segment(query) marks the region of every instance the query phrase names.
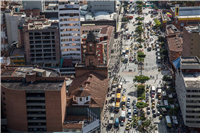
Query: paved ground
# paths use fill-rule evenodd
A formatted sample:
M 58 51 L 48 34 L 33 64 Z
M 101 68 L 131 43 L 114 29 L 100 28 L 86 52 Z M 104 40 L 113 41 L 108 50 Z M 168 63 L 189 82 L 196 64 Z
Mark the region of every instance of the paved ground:
M 121 63 L 120 65 L 120 69 L 118 74 L 121 76 L 121 80 L 124 83 L 123 88 L 126 88 L 127 91 L 126 91 L 125 95 L 131 99 L 131 104 L 133 100 L 137 100 L 137 93 L 136 88 L 133 82 L 133 80 L 134 76 L 139 74 L 138 67 L 138 65 L 131 62 L 129 62 L 126 64 Z M 144 62 L 144 66 L 143 75 L 150 76 L 150 75 L 156 77 L 156 75 L 158 75 L 158 79 L 157 80 L 153 79 L 150 79 L 150 80 L 146 82 L 146 84 L 151 85 L 155 85 L 153 86 L 157 87 L 157 85 L 162 78 L 163 75 L 169 73 L 169 71 L 166 71 L 158 72 L 158 67 L 160 66 L 156 61 L 156 51 L 152 51 L 148 52 L 145 48 L 144 51 L 145 55 L 146 53 L 146 57 Z M 102 133 L 111 132 L 120 132 L 118 133 L 129 132 L 125 130 L 125 129 L 127 121 L 127 118 L 126 118 L 124 126 L 120 126 L 118 130 L 114 127 L 111 129 L 107 128 L 103 126 L 104 128 L 103 127 L 101 131 Z M 157 123 L 159 133 L 163 133 L 167 132 L 164 120 L 160 121 L 157 116 L 156 118 L 153 118 L 153 122 Z M 128 47 L 130 48 L 131 43 L 137 44 L 137 42 L 133 42 L 135 41 L 130 39 L 126 40 L 125 41 L 123 36 L 123 44 L 122 48 L 125 49 Z M 128 23 L 129 31 L 127 32 L 132 33 L 130 32 L 135 31 L 136 26 L 132 26 L 134 25 L 132 23 Z M 150 15 L 146 16 L 145 14 L 144 18 L 145 16 L 144 22 L 154 21 L 153 20 Z M 106 116 L 104 117 L 108 117 L 108 118 L 103 121 L 103 125 L 108 122 L 107 121 L 111 118 L 109 118 L 111 112 L 107 111 L 109 112 L 105 113 Z M 115 118 L 119 118 L 121 113 L 121 107 L 120 110 L 117 114 L 115 111 Z M 133 128 L 130 130 L 133 132 L 138 132 Z M 149 117 L 152 117 L 152 111 L 151 109 L 151 114 L 147 116 Z M 145 9 L 144 12 L 147 12 L 151 9 Z M 133 14 L 134 18 L 138 16 L 139 15 Z M 130 69 L 134 70 L 132 72 L 128 72 L 129 70 Z M 152 43 L 158 38 L 154 37 L 154 39 Z M 133 114 L 133 108 L 131 105 L 132 112 Z M 156 98 L 155 103 L 157 103 L 157 99 Z M 151 106 L 151 102 L 149 102 L 150 104 L 150 108 Z M 116 49 L 118 48 L 120 47 L 116 47 Z M 129 51 L 129 55 L 130 57 L 130 53 Z M 135 19 L 132 20 L 135 21 Z M 151 100 L 151 98 L 148 99 Z M 111 106 L 111 104 L 108 105 Z M 118 54 L 117 52 L 116 55 Z M 126 111 L 127 113 L 127 108 Z

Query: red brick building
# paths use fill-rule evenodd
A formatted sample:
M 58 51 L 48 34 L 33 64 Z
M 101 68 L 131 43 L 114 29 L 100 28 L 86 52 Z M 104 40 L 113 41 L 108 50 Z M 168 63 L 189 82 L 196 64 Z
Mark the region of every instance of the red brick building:
M 90 31 L 94 32 L 96 36 L 97 44 L 98 60 L 99 63 L 102 63 L 107 64 L 109 61 L 110 57 L 110 53 L 111 47 L 114 42 L 114 27 L 112 26 L 103 25 L 101 26 L 81 26 L 82 39 L 81 46 L 82 47 L 81 50 L 82 60 L 84 64 L 85 59 L 86 45 L 86 41 L 87 35 L 89 32 Z
M 2 121 L 7 120 L 7 129 L 11 132 L 49 132 L 62 131 L 62 126 L 64 122 L 65 115 L 66 109 L 66 92 L 65 77 L 61 77 L 59 73 L 53 69 L 26 67 L 27 66 L 21 67 L 16 67 L 8 66 L 1 69 L 1 101 Z

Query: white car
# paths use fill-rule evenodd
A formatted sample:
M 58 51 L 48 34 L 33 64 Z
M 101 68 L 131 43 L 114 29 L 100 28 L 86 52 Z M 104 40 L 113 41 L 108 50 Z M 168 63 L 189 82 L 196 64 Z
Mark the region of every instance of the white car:
M 127 102 L 126 106 L 127 104 L 127 107 L 130 107 L 130 102 Z
M 130 97 L 128 97 L 127 102 L 130 102 Z
M 132 116 L 129 116 L 128 119 L 128 121 L 132 121 Z
M 147 110 L 147 114 L 150 114 L 150 110 Z
M 160 112 L 157 112 L 157 116 L 161 115 L 160 114 Z
M 133 112 L 135 115 L 137 112 L 137 110 L 135 108 Z

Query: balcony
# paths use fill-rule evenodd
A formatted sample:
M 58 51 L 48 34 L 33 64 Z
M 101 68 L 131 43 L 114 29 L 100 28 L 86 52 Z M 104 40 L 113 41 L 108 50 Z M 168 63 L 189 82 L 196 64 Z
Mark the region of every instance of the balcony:
M 47 121 L 45 120 L 39 120 L 35 119 L 37 120 L 28 120 L 28 123 L 34 123 L 39 122 L 37 123 L 43 122 L 43 123 Z
M 46 128 L 46 126 L 40 125 L 31 125 L 33 126 L 28 126 L 28 128 Z
M 26 97 L 26 100 L 45 100 L 45 97 L 38 97 L 34 96 L 36 97 Z M 42 59 L 42 61 L 43 61 L 43 60 Z
M 196 106 L 200 105 L 200 103 L 199 102 L 195 102 L 191 103 L 186 102 L 186 105 L 198 105 Z
M 27 117 L 46 117 L 46 114 L 27 114 Z
M 200 97 L 186 97 L 186 100 L 200 100 Z
M 39 106 L 40 105 L 41 106 L 45 106 L 45 103 L 27 103 L 27 106 Z
M 46 109 L 40 108 L 42 109 L 36 108 L 27 108 L 27 111 L 38 111 L 38 112 L 42 111 L 46 111 Z
M 186 113 L 187 116 L 200 116 L 200 113 L 196 113 L 198 112 L 194 113 Z
M 186 108 L 186 111 L 200 111 L 200 108 Z

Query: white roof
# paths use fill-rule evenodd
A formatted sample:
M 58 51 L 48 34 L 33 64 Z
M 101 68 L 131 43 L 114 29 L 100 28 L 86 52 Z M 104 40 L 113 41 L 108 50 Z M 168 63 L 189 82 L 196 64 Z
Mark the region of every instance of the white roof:
M 128 109 L 128 113 L 131 112 L 131 109 Z
M 114 118 L 114 113 L 111 113 L 111 118 Z
M 105 11 L 99 11 L 95 13 L 94 12 L 95 20 L 113 20 L 112 17 L 112 15 Z
M 121 116 L 124 117 L 125 117 L 125 111 L 123 109 L 121 112 Z
M 161 93 L 162 90 L 160 89 L 158 89 L 158 93 Z
M 170 116 L 166 116 L 165 118 L 166 118 L 167 123 L 171 123 L 171 121 Z
M 155 86 L 152 86 L 152 91 L 155 91 Z
M 128 55 L 125 55 L 125 58 L 128 58 Z

